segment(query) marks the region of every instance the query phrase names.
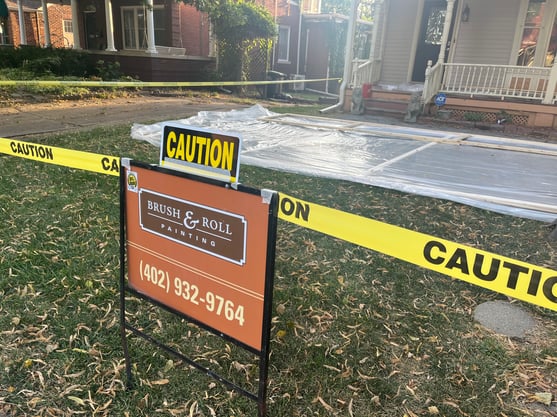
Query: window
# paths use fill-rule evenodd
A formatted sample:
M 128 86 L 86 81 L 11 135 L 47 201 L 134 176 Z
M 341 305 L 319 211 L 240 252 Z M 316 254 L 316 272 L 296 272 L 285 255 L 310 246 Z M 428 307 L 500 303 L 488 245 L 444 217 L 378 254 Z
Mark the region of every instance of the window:
M 66 33 L 73 33 L 73 25 L 72 20 L 63 20 L 63 31 Z
M 290 33 L 290 27 L 286 26 L 279 26 L 278 41 L 278 58 L 277 56 L 279 62 L 289 62 Z
M 139 50 L 147 48 L 147 6 L 126 6 L 121 9 L 124 49 L 130 49 Z M 155 30 L 155 44 L 160 44 L 164 43 L 165 22 L 164 15 L 164 6 L 154 6 L 153 11 L 153 15 Z
M 63 19 L 63 27 L 64 47 L 73 47 L 74 43 L 73 25 L 72 20 L 67 19 Z
M 5 18 L 0 17 L 0 44 L 7 44 L 9 43 L 7 26 L 7 19 Z
M 524 66 L 549 66 L 553 65 L 555 54 L 557 50 L 557 21 L 555 15 L 555 8 L 545 0 L 529 0 L 528 5 L 524 19 L 518 52 L 517 65 Z
M 530 1 L 528 7 L 525 19 L 519 52 L 517 65 L 526 66 L 530 66 L 534 64 L 536 51 L 541 27 L 543 10 L 545 7 L 545 2 Z
M 446 6 L 440 7 L 433 6 L 431 10 L 427 23 L 425 35 L 425 43 L 431 45 L 441 45 L 442 36 L 444 27 L 444 23 L 446 14 Z

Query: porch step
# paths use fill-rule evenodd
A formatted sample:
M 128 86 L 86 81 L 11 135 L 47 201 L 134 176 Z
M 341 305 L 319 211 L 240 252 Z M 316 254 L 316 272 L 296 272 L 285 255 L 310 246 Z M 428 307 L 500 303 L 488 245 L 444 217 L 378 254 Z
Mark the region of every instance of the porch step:
M 365 99 L 365 114 L 383 114 L 393 116 L 401 116 L 405 114 L 408 106 L 408 101 L 402 100 L 395 100 L 381 99 L 372 98 L 368 99 Z

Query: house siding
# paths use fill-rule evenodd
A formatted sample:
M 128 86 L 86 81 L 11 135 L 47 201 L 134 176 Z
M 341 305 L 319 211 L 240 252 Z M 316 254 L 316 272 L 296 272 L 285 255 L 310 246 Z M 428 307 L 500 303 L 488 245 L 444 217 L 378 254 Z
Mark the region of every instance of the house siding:
M 308 43 L 307 48 L 308 54 L 311 53 L 311 59 L 304 63 L 304 67 L 306 78 L 311 79 L 319 79 L 328 77 L 329 59 L 328 55 L 329 49 L 327 34 L 324 32 L 332 26 L 326 26 L 318 24 L 308 24 L 307 41 Z M 336 82 L 330 84 L 328 87 L 326 82 L 310 83 L 307 87 L 317 90 L 322 91 L 337 92 L 330 87 L 335 87 Z M 305 57 L 303 57 L 305 62 Z
M 470 17 L 468 23 L 460 22 L 459 36 L 454 45 L 454 53 L 453 62 L 461 63 L 508 65 L 513 51 L 513 44 L 517 27 L 518 12 L 520 8 L 521 0 L 491 0 L 487 2 L 483 0 L 467 0 L 470 8 Z
M 277 71 L 288 74 L 296 74 L 296 64 L 298 56 L 298 46 L 297 42 L 299 30 L 299 15 L 291 15 L 282 17 L 279 19 L 280 25 L 289 26 L 290 30 L 289 57 L 288 62 L 278 61 L 278 48 L 275 48 L 275 53 L 274 60 L 275 64 L 274 67 Z
M 408 81 L 409 75 L 409 57 L 411 56 L 413 44 L 408 39 L 413 39 L 413 35 L 417 24 L 419 24 L 420 19 L 418 15 L 418 1 L 398 0 L 392 0 L 389 2 L 388 15 L 388 23 L 385 29 L 385 48 L 383 52 L 383 62 L 381 74 L 381 82 L 388 84 L 392 83 L 397 84 Z

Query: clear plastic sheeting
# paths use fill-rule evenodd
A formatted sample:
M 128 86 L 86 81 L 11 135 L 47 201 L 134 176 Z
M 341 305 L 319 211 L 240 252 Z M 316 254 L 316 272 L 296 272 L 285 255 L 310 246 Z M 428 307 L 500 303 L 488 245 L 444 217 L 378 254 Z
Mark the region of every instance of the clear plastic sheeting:
M 437 198 L 446 199 L 506 214 L 550 222 L 557 219 L 557 145 L 523 140 L 379 124 L 360 121 L 291 115 L 277 115 L 258 105 L 247 109 L 224 112 L 201 112 L 196 116 L 174 122 L 201 128 L 207 128 L 240 135 L 243 140 L 240 162 L 244 164 L 308 175 L 352 181 Z M 131 132 L 132 138 L 160 146 L 162 124 L 143 125 L 133 124 Z

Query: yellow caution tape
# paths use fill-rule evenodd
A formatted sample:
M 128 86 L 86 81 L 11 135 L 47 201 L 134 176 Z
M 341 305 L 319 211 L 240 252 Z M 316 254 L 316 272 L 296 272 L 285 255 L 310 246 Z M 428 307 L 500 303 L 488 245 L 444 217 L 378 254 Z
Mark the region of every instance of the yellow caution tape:
M 368 248 L 405 261 L 523 301 L 557 311 L 557 271 L 540 267 L 418 232 L 311 203 L 280 193 L 279 218 L 310 229 Z
M 301 200 L 280 192 L 279 218 L 297 225 L 329 235 L 396 258 L 526 302 L 557 311 L 557 271 L 516 260 L 436 237 Z M 120 158 L 116 157 L 66 149 L 8 139 L 0 138 L 0 153 L 111 175 L 119 176 L 120 166 Z
M 118 176 L 120 169 L 120 158 L 112 156 L 105 155 L 73 150 L 33 143 L 3 138 L 0 138 L 0 153 L 47 163 L 85 170 L 110 175 Z
M 118 81 L 68 80 L 0 80 L 0 86 L 64 86 L 68 87 L 72 86 L 77 87 L 111 87 L 134 88 L 161 87 L 212 87 L 233 86 L 264 85 L 306 83 L 311 83 L 327 81 L 337 81 L 341 78 L 323 78 L 321 79 L 288 80 L 246 81 L 226 81 L 204 82 L 166 82 Z

